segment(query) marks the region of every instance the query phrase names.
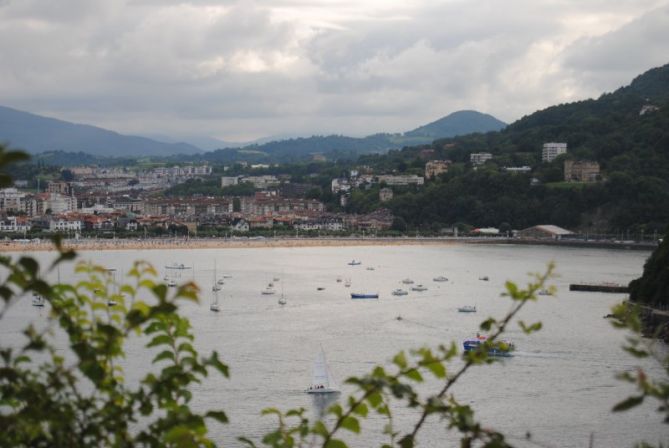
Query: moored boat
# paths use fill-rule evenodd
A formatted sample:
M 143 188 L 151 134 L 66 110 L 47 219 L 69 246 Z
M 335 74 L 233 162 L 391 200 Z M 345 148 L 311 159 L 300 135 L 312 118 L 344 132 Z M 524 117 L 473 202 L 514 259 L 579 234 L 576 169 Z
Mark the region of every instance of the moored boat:
M 433 278 L 433 281 L 436 282 L 447 282 L 448 280 L 448 278 L 443 276 L 440 276 Z
M 417 285 L 412 287 L 411 290 L 414 291 L 422 292 L 423 291 L 427 291 L 425 290 L 429 289 L 421 284 L 419 284 Z
M 380 294 L 376 293 L 351 293 L 351 299 L 378 299 Z
M 458 307 L 458 311 L 464 313 L 473 313 L 477 311 L 476 308 L 476 306 L 466 305 L 464 306 Z
M 488 349 L 488 355 L 496 357 L 510 357 L 514 355 L 512 353 L 515 349 L 515 345 L 511 342 L 504 340 L 500 340 L 492 343 Z M 487 341 L 487 337 L 478 335 L 476 338 L 466 339 L 463 343 L 464 352 L 468 352 L 478 350 L 481 345 Z
M 407 291 L 400 288 L 393 290 L 392 295 L 399 296 L 403 296 L 408 295 L 408 293 Z

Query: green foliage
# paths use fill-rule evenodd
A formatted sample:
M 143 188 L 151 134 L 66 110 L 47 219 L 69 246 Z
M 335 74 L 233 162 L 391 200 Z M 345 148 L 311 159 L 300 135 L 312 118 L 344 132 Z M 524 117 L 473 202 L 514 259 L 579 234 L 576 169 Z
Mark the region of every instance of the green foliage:
M 648 358 L 653 359 L 664 369 L 664 377 L 653 379 L 642 368 L 638 368 L 634 371 L 627 371 L 618 374 L 618 378 L 635 386 L 636 393 L 619 402 L 612 408 L 612 412 L 622 412 L 633 408 L 648 400 L 654 400 L 657 404 L 657 412 L 663 416 L 663 422 L 669 425 L 669 355 L 666 351 L 666 347 L 661 344 L 658 339 L 645 337 L 644 333 L 646 329 L 640 316 L 641 312 L 639 306 L 634 304 L 624 303 L 614 307 L 613 312 L 614 319 L 612 323 L 615 327 L 624 329 L 630 332 L 623 347 L 624 351 L 636 358 Z
M 644 266 L 643 276 L 629 283 L 630 293 L 630 300 L 640 303 L 647 304 L 652 306 L 665 305 L 669 304 L 669 232 L 668 230 L 661 243 L 655 250 L 646 262 Z
M 83 279 L 72 285 L 47 285 L 34 259 L 23 257 L 16 262 L 7 257 L 0 257 L 0 265 L 10 273 L 1 287 L 3 303 L 0 320 L 18 300 L 27 300 L 33 292 L 45 298 L 50 308 L 50 320 L 65 332 L 74 360 L 66 362 L 61 350 L 49 336 L 48 329 L 39 331 L 30 325 L 25 332 L 26 342 L 20 347 L 0 347 L 0 392 L 3 411 L 0 415 L 0 446 L 214 446 L 207 436 L 206 419 L 227 423 L 226 414 L 219 409 L 198 414 L 190 409 L 191 385 L 200 382 L 214 371 L 227 377 L 228 368 L 215 353 L 201 358 L 192 346 L 193 336 L 189 322 L 177 313 L 180 300 L 197 300 L 197 286 L 185 283 L 173 291 L 155 280 L 156 272 L 148 263 L 136 262 L 128 275 L 131 282 L 114 286 L 109 270 L 80 262 L 75 270 Z M 159 369 L 156 373 L 147 365 L 147 373 L 136 387 L 125 384 L 121 361 L 124 356 L 124 345 L 131 338 L 146 339 L 146 347 L 157 351 L 151 362 Z M 50 269 L 73 257 L 74 253 L 61 251 L 60 256 Z M 141 418 L 144 424 L 134 431 L 130 426 Z M 152 298 L 142 301 L 139 296 Z

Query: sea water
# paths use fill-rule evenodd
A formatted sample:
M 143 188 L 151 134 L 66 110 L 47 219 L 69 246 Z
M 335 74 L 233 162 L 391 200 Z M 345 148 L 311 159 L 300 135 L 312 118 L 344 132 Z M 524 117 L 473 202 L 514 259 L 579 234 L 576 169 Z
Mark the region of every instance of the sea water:
M 501 317 L 510 309 L 510 299 L 501 296 L 507 279 L 523 285 L 529 280 L 528 273 L 543 272 L 550 261 L 555 262 L 557 276 L 549 282 L 557 287 L 556 297 L 540 296 L 538 302 L 527 305 L 520 318 L 528 323 L 543 321 L 543 330 L 528 337 L 514 323 L 506 336 L 516 344 L 515 356 L 493 365 L 474 367 L 454 386 L 453 393 L 460 402 L 471 406 L 485 426 L 504 432 L 512 444 L 526 446 L 583 447 L 594 441 L 594 447 L 631 446 L 637 441 L 668 442 L 669 433 L 653 403 L 622 413 L 611 413 L 613 405 L 635 392 L 633 387 L 614 378 L 618 372 L 633 371 L 640 362 L 621 351 L 624 335 L 603 318 L 614 304 L 624 299 L 622 294 L 570 292 L 567 285 L 580 282 L 614 282 L 624 284 L 640 275 L 648 252 L 532 246 L 488 245 L 272 248 L 82 252 L 79 257 L 125 273 L 137 258 L 151 262 L 164 276 L 167 265 L 178 263 L 193 268 L 181 271 L 181 281 L 194 280 L 203 288 L 200 304 L 184 303 L 181 311 L 191 320 L 201 354 L 216 350 L 230 367 L 230 380 L 214 374 L 193 389 L 195 409 L 224 409 L 231 419 L 228 425 L 211 425 L 212 437 L 223 446 L 242 446 L 235 438 L 242 435 L 259 441 L 263 434 L 275 428 L 274 418 L 259 416 L 263 407 L 306 408 L 308 417 L 315 417 L 332 399 L 307 395 L 313 360 L 322 346 L 332 372 L 341 384 L 346 377 L 363 375 L 379 364 L 389 366 L 391 357 L 400 350 L 458 342 L 475 335 L 481 321 L 490 316 Z M 48 310 L 38 310 L 25 301 L 12 308 L 10 317 L 0 323 L 2 341 L 20 341 L 20 330 L 27 321 L 45 321 Z M 381 433 L 387 420 L 371 413 L 360 436 L 346 435 L 346 440 L 354 447 L 380 446 L 389 439 Z M 418 439 L 420 447 L 454 446 L 456 438 L 445 430 L 448 423 L 429 418 Z M 137 382 L 149 369 L 147 351 L 139 341 L 131 341 L 124 367 L 129 383 Z M 395 405 L 393 423 L 396 430 L 409 430 L 417 419 L 416 411 Z M 220 296 L 221 313 L 209 311 L 213 281 L 227 274 Z M 398 297 L 391 294 L 408 277 L 429 289 Z M 379 300 L 350 300 L 350 292 L 379 292 Z M 662 368 L 650 360 L 641 364 L 651 375 L 662 376 Z M 60 269 L 62 282 L 78 279 L 69 265 Z M 440 383 L 432 380 L 418 388 L 425 394 L 437 392 Z M 458 306 L 476 305 L 477 313 L 457 313 Z M 276 295 L 260 294 L 273 278 Z M 353 389 L 343 384 L 340 403 Z M 54 257 L 48 253 L 35 253 L 43 262 Z M 288 302 L 283 306 L 276 303 L 282 293 Z M 448 282 L 433 282 L 436 276 L 447 276 Z M 362 265 L 349 266 L 351 259 L 362 260 Z M 458 359 L 451 366 L 451 372 L 462 364 Z M 529 432 L 533 443 L 524 441 Z M 351 288 L 343 286 L 350 278 Z

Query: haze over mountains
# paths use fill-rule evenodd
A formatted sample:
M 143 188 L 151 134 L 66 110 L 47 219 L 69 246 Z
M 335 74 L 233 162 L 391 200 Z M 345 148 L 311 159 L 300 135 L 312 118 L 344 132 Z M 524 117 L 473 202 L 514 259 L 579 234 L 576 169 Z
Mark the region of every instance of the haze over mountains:
M 12 147 L 25 150 L 34 154 L 52 151 L 79 152 L 102 157 L 124 157 L 190 155 L 202 154 L 202 148 L 210 149 L 220 143 L 219 149 L 214 152 L 213 159 L 237 159 L 242 154 L 256 154 L 253 158 L 274 160 L 297 160 L 316 152 L 329 154 L 343 151 L 358 154 L 377 152 L 410 144 L 428 143 L 437 138 L 442 138 L 477 132 L 487 132 L 503 128 L 506 124 L 489 115 L 473 111 L 461 111 L 453 113 L 436 121 L 403 134 L 379 134 L 362 138 L 339 136 L 321 136 L 273 141 L 265 143 L 237 144 L 220 141 L 207 137 L 193 137 L 192 143 L 175 142 L 166 137 L 162 140 L 136 136 L 130 136 L 93 126 L 73 123 L 0 106 L 0 141 L 6 142 Z

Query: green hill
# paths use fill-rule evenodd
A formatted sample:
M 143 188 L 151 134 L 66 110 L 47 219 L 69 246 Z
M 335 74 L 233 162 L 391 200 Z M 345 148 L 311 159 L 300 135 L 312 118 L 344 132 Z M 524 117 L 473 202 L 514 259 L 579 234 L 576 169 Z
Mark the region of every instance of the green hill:
M 458 111 L 431 123 L 405 133 L 404 137 L 426 137 L 433 140 L 439 138 L 450 137 L 480 132 L 498 131 L 504 128 L 506 124 L 492 116 L 475 111 L 467 110 Z
M 593 99 L 550 107 L 524 117 L 500 131 L 437 140 L 432 144 L 433 158 L 451 160 L 455 163 L 448 174 L 415 192 L 398 192 L 389 206 L 409 225 L 417 227 L 447 225 L 462 222 L 478 226 L 499 226 L 506 223 L 515 228 L 547 223 L 590 231 L 663 233 L 669 223 L 669 64 L 649 71 L 634 79 L 630 85 Z M 422 146 L 392 152 L 386 156 L 365 156 L 361 162 L 389 171 L 421 170 L 425 163 L 418 159 Z M 563 184 L 563 163 L 566 158 L 595 161 L 600 164 L 603 181 L 591 184 Z M 548 163 L 540 162 L 543 143 L 556 141 L 568 143 L 568 154 Z M 472 152 L 490 152 L 494 158 L 476 170 L 468 163 Z M 509 174 L 503 167 L 530 166 L 530 174 Z M 354 211 L 357 205 L 353 200 L 350 207 Z

